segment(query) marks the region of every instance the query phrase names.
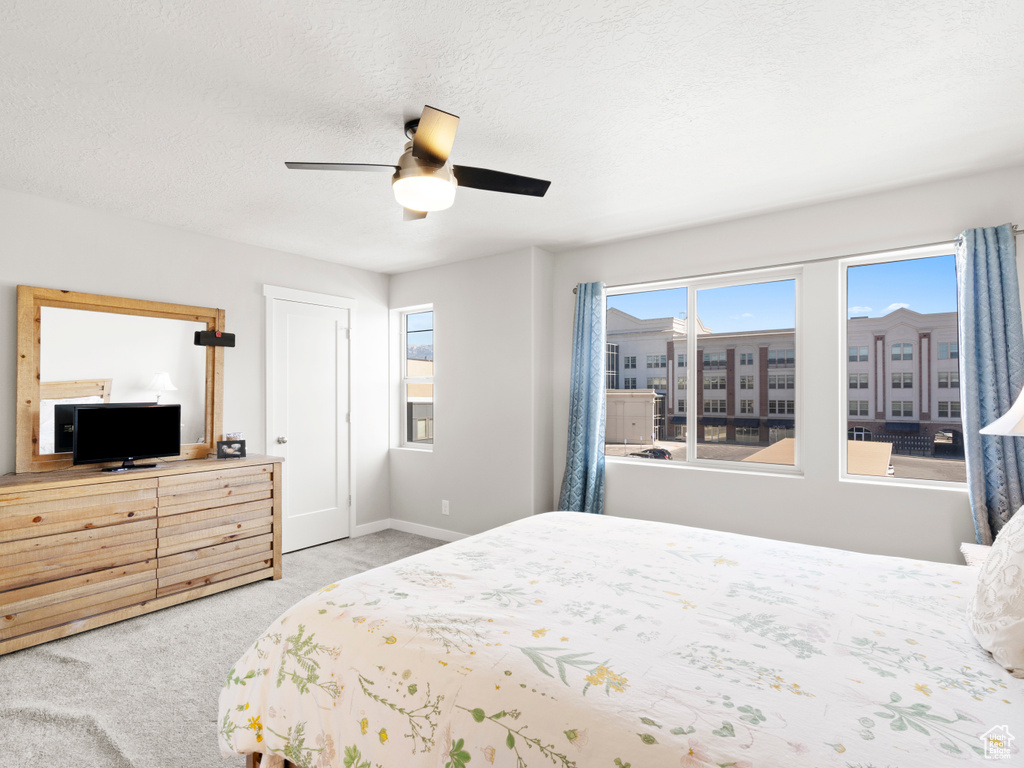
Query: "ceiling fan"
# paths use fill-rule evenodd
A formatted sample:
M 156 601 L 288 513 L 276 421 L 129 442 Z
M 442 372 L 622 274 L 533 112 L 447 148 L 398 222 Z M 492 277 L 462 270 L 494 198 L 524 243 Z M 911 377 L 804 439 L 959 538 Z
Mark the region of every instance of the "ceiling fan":
M 372 171 L 392 173 L 393 191 L 397 201 L 405 208 L 404 220 L 416 220 L 425 218 L 428 212 L 447 209 L 453 204 L 457 186 L 515 194 L 543 197 L 550 185 L 549 181 L 476 167 L 449 164 L 448 160 L 460 117 L 426 105 L 419 119 L 410 120 L 405 125 L 405 134 L 410 140 L 396 165 L 380 164 L 285 162 L 288 169 L 351 171 Z

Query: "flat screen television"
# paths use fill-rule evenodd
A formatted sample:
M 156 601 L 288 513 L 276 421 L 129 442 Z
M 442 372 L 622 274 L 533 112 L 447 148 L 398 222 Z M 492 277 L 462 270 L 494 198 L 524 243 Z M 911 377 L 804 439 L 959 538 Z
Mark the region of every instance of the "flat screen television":
M 71 403 L 72 404 L 55 404 L 54 409 L 54 453 L 73 453 L 74 409 L 86 403 Z M 119 403 L 113 404 L 107 403 L 87 403 L 93 407 L 121 407 L 125 404 Z M 144 405 L 157 405 L 156 401 L 149 403 L 138 403 Z
M 135 403 L 80 405 L 75 407 L 74 414 L 72 458 L 74 465 L 122 461 L 122 466 L 104 469 L 104 471 L 122 471 L 131 469 L 156 467 L 156 464 L 143 465 L 135 464 L 135 460 L 180 455 L 180 436 L 181 406 L 177 404 L 154 405 Z

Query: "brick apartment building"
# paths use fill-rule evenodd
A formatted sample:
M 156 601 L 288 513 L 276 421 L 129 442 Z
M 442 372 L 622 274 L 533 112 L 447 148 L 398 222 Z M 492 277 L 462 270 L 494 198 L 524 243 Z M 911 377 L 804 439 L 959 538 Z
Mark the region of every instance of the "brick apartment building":
M 896 453 L 923 455 L 962 455 L 956 312 L 921 314 L 902 307 L 880 318 L 856 317 L 848 320 L 846 409 L 850 439 L 890 441 Z M 814 367 L 833 364 L 833 359 L 797 361 L 793 329 L 721 333 L 705 327 L 698 318 L 698 351 L 696 363 L 698 441 L 767 445 L 794 434 L 797 389 L 813 382 Z M 650 390 L 655 398 L 653 431 L 659 439 L 685 439 L 687 420 L 687 358 L 685 321 L 675 318 L 640 319 L 612 307 L 607 314 L 607 385 L 610 411 L 618 393 L 633 390 Z M 797 363 L 803 366 L 797 377 Z

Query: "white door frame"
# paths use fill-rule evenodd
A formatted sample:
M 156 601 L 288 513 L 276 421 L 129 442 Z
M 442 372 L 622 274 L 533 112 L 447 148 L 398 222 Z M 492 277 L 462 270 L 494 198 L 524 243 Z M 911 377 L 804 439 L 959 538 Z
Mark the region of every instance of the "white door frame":
M 265 424 L 267 453 L 272 455 L 274 435 L 273 426 L 274 383 L 273 364 L 275 350 L 274 345 L 275 300 L 280 299 L 300 303 L 344 309 L 349 311 L 348 410 L 349 418 L 348 427 L 348 473 L 350 501 L 349 508 L 349 539 L 355 535 L 357 505 L 354 439 L 356 429 L 354 415 L 356 398 L 353 387 L 353 352 L 351 340 L 355 337 L 355 320 L 357 301 L 353 299 L 289 288 L 264 284 L 263 291 L 265 298 L 265 337 L 266 341 L 265 362 L 265 385 L 266 389 L 265 412 Z

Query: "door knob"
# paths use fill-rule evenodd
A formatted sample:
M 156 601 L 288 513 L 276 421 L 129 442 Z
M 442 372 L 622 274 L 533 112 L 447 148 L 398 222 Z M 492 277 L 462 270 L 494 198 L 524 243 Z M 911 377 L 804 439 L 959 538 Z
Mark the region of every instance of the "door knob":
M 288 442 L 288 441 L 287 437 L 281 436 L 277 438 L 277 443 L 282 444 L 284 444 Z

